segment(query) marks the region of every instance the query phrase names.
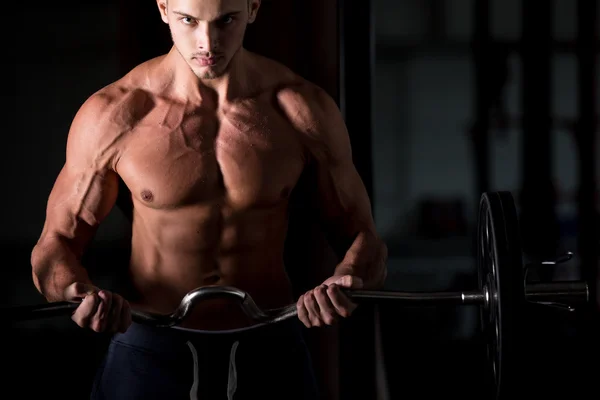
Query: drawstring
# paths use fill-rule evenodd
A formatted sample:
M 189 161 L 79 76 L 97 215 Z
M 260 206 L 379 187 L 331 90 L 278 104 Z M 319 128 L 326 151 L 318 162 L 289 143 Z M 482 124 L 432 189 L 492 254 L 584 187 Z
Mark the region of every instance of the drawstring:
M 235 355 L 240 341 L 237 341 L 233 343 L 230 353 L 229 372 L 228 383 L 227 396 L 228 400 L 232 400 L 234 395 L 237 388 L 237 373 L 235 359 Z
M 237 372 L 235 358 L 237 349 L 239 345 L 239 340 L 233 343 L 230 353 L 228 382 L 227 391 L 227 399 L 232 400 L 237 388 Z M 195 348 L 189 340 L 187 344 L 191 351 L 194 365 L 193 370 L 194 377 L 192 386 L 190 392 L 190 400 L 198 400 L 199 373 L 198 356 Z
M 199 373 L 198 358 L 197 352 L 195 348 L 192 343 L 188 340 L 187 344 L 191 351 L 194 365 L 193 370 L 193 374 L 194 380 L 190 392 L 190 400 L 197 400 L 198 398 Z

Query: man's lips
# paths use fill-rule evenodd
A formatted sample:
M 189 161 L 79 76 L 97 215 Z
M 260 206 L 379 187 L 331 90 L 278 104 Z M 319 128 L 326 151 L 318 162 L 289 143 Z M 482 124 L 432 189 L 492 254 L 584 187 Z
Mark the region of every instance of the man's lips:
M 194 57 L 194 60 L 201 66 L 212 66 L 216 64 L 219 61 L 220 57 Z

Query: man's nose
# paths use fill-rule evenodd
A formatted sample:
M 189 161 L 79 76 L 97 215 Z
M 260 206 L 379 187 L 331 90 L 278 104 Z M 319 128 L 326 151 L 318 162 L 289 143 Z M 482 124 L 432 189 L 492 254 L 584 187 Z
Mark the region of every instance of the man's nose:
M 219 33 L 217 27 L 213 24 L 205 22 L 198 27 L 196 40 L 198 49 L 205 52 L 213 52 L 217 50 L 218 43 L 219 37 Z

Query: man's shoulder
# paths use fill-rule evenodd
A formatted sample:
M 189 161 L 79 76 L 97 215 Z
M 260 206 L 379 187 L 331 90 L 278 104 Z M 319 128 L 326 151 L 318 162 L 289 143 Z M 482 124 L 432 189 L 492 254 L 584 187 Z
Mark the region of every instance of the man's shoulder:
M 152 93 L 145 88 L 144 79 L 148 74 L 156 60 L 152 59 L 136 66 L 120 78 L 108 84 L 89 96 L 80 108 L 78 114 L 99 124 L 118 125 L 125 125 L 123 126 L 135 125 L 140 115 L 144 115 L 144 110 L 152 104 Z
M 346 134 L 344 118 L 338 105 L 333 96 L 320 86 L 296 73 L 286 66 L 271 59 L 266 59 L 263 70 L 268 72 L 272 79 L 271 83 L 275 88 L 268 93 L 273 93 L 274 103 L 297 132 L 301 133 L 303 137 L 308 139 L 308 143 L 313 147 L 322 148 L 321 144 L 328 144 L 336 141 L 338 136 Z
M 340 115 L 340 111 L 333 97 L 322 88 L 314 83 L 302 78 L 297 79 L 280 86 L 276 93 L 277 104 L 292 123 L 299 131 L 307 133 L 317 133 L 318 127 L 322 127 L 334 118 Z
M 94 159 L 95 165 L 105 166 L 110 165 L 114 167 L 128 135 L 151 110 L 155 104 L 153 95 L 145 87 L 139 78 L 140 74 L 136 72 L 131 72 L 92 93 L 81 105 L 74 116 L 68 134 L 67 150 L 70 155 L 77 154 L 84 160 Z
M 303 77 L 281 62 L 258 54 L 253 54 L 255 58 L 255 64 L 265 78 L 264 86 L 268 88 L 273 88 L 278 101 L 293 104 L 294 107 L 307 107 L 312 108 L 327 107 L 336 104 L 331 95 L 315 83 Z
M 299 81 L 290 82 L 280 87 L 277 92 L 277 98 L 279 102 L 295 111 L 299 111 L 308 112 L 312 114 L 331 111 L 338 108 L 332 96 L 319 86 L 309 81 L 303 79 Z
M 78 120 L 86 124 L 93 124 L 108 131 L 113 131 L 109 128 L 117 128 L 122 131 L 123 129 L 132 128 L 139 121 L 139 116 L 144 114 L 143 109 L 151 104 L 150 94 L 141 88 L 128 85 L 126 81 L 120 80 L 109 84 L 89 96 L 79 109 L 75 118 L 76 122 Z
M 145 104 L 153 103 L 147 100 L 147 95 L 141 90 L 131 88 L 118 82 L 114 82 L 99 90 L 88 97 L 78 110 L 72 122 L 68 135 L 69 139 L 67 149 L 70 154 L 80 153 L 84 159 L 93 158 L 98 165 L 109 165 L 114 167 L 128 135 L 140 120 L 140 116 L 144 114 L 142 110 Z

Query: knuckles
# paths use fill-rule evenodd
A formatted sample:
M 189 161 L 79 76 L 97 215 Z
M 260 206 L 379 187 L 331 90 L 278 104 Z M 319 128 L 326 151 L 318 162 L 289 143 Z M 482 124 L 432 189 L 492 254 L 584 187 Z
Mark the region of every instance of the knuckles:
M 127 327 L 131 322 L 130 315 L 127 319 L 127 325 L 121 322 L 124 313 L 129 313 L 130 309 L 125 301 L 117 295 L 105 290 L 100 291 L 86 296 L 74 313 L 71 318 L 79 327 L 89 329 L 95 332 L 124 331 Z

